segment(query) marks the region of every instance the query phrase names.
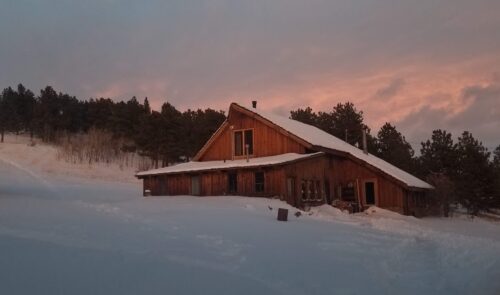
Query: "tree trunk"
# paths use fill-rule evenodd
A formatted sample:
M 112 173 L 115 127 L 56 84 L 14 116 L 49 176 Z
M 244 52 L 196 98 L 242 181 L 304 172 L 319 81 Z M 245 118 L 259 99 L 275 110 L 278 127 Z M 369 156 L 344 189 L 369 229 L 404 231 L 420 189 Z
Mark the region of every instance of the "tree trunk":
M 2 144 L 4 141 L 4 130 L 2 127 L 2 130 L 0 132 L 1 132 L 0 141 Z

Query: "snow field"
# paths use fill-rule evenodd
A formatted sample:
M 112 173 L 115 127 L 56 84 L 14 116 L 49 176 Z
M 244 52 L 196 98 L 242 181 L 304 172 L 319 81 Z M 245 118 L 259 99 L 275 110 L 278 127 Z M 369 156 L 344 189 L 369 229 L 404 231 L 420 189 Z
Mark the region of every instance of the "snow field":
M 118 181 L 104 177 L 114 172 L 84 167 L 63 167 L 67 164 L 49 161 L 52 152 L 41 144 L 34 147 L 9 147 L 10 143 L 0 146 L 0 265 L 0 294 L 367 294 L 499 294 L 500 288 L 500 223 L 468 218 L 431 218 L 419 219 L 404 216 L 378 208 L 372 208 L 365 213 L 349 215 L 329 206 L 317 207 L 297 218 L 293 214 L 297 210 L 278 200 L 241 197 L 141 197 L 141 185 L 136 182 Z M 278 207 L 289 208 L 289 222 L 277 222 L 276 217 Z M 53 167 L 46 171 L 44 164 Z

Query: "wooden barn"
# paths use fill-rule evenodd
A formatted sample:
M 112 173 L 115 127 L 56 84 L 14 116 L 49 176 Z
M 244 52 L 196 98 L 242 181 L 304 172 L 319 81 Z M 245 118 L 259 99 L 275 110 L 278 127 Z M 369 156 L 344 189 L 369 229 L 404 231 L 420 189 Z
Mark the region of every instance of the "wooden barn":
M 171 166 L 137 173 L 137 177 L 143 180 L 144 195 L 195 195 L 199 196 L 228 195 L 267 197 L 277 197 L 298 208 L 305 208 L 326 203 L 347 205 L 354 210 L 362 210 L 373 205 L 408 215 L 421 215 L 427 203 L 427 193 L 432 186 L 392 165 L 317 128 L 288 118 L 264 112 L 254 107 L 249 109 L 232 102 L 225 121 L 197 154 L 192 161 Z

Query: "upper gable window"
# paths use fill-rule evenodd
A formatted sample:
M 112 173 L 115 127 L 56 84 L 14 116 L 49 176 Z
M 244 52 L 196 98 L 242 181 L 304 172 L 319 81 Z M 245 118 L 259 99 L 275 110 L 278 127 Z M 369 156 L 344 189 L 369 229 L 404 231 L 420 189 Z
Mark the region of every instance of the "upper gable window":
M 243 156 L 248 154 L 249 155 L 253 155 L 253 131 L 252 129 L 248 129 L 246 130 L 240 130 L 234 131 L 234 155 L 237 156 Z

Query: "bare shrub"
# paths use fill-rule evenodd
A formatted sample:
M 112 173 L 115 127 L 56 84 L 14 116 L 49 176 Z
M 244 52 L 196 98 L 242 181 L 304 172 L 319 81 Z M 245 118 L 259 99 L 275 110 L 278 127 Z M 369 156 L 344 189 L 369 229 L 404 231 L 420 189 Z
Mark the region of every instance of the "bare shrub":
M 58 159 L 77 164 L 87 164 L 91 165 L 96 164 L 117 164 L 121 169 L 128 168 L 135 168 L 140 171 L 150 169 L 153 164 L 151 160 L 136 153 L 125 147 L 129 147 L 133 144 L 122 138 L 114 138 L 110 132 L 96 129 L 90 129 L 87 133 L 59 135 L 57 142 L 58 150 L 57 155 Z

